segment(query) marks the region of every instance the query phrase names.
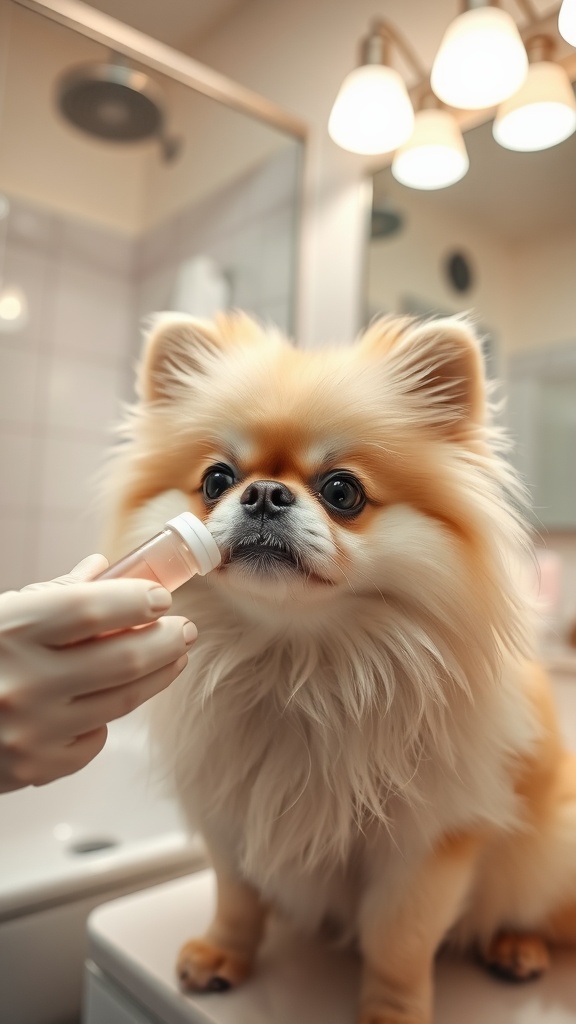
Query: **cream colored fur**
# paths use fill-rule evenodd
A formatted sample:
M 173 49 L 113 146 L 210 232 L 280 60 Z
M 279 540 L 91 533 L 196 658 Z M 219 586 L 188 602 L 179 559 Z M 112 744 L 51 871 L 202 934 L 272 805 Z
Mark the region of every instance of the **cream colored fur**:
M 436 948 L 449 931 L 462 943 L 487 942 L 502 927 L 540 926 L 560 904 L 576 903 L 576 786 L 562 808 L 550 798 L 545 828 L 518 781 L 523 765 L 533 765 L 550 739 L 529 686 L 529 613 L 515 570 L 530 549 L 516 507 L 522 495 L 504 455 L 502 439 L 485 412 L 485 391 L 477 344 L 466 323 L 390 321 L 376 324 L 354 349 L 325 353 L 297 353 L 243 317 L 210 324 L 161 322 L 149 341 L 140 378 L 141 401 L 124 428 L 127 441 L 114 460 L 107 485 L 115 501 L 113 554 L 128 550 L 186 507 L 203 516 L 223 550 L 238 516 L 238 487 L 226 493 L 207 511 L 198 496 L 199 474 L 213 459 L 246 465 L 245 480 L 271 477 L 270 436 L 305 462 L 331 460 L 371 479 L 377 499 L 355 528 L 331 519 L 289 459 L 273 478 L 287 481 L 298 497 L 298 542 L 309 576 L 263 579 L 232 567 L 187 584 L 176 596 L 175 609 L 195 621 L 200 632 L 186 671 L 153 705 L 153 727 L 163 766 L 192 825 L 204 832 L 225 890 L 254 912 L 244 945 L 238 913 L 233 928 L 215 924 L 211 942 L 253 958 L 260 932 L 258 897 L 287 911 L 301 927 L 317 930 L 329 923 L 343 940 L 356 939 L 367 961 L 362 1022 L 427 1021 L 431 1013 L 430 964 Z M 201 970 L 189 949 L 181 967 L 188 987 L 200 987 Z M 244 971 L 224 960 L 213 971 L 237 983 Z M 390 969 L 392 948 L 401 951 L 396 973 Z M 434 910 L 432 891 L 445 894 Z M 331 585 L 311 585 L 316 574 Z

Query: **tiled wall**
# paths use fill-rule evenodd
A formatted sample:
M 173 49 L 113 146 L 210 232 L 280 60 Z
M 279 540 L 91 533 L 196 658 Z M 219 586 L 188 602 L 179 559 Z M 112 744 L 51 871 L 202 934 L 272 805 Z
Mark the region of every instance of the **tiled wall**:
M 82 555 L 97 548 L 99 528 L 93 513 L 93 501 L 88 482 L 108 444 L 110 427 L 118 415 L 121 400 L 129 393 L 128 355 L 134 320 L 133 242 L 108 231 L 101 231 L 13 200 L 6 230 L 5 282 L 19 284 L 28 300 L 29 321 L 21 331 L 0 333 L 0 590 L 63 573 Z
M 84 555 L 99 548 L 101 528 L 95 511 L 92 479 L 111 440 L 111 428 L 118 418 L 122 402 L 132 398 L 133 367 L 140 343 L 138 324 L 145 313 L 174 307 L 173 298 L 180 264 L 197 255 L 212 256 L 230 281 L 230 302 L 290 330 L 293 301 L 296 159 L 290 149 L 229 187 L 136 240 L 13 200 L 5 237 L 5 283 L 18 284 L 28 296 L 29 320 L 24 330 L 0 335 L 0 591 L 63 573 Z

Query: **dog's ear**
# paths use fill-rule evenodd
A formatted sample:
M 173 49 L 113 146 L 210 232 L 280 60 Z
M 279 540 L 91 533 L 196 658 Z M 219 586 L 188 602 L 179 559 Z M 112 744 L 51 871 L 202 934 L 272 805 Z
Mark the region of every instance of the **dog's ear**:
M 371 325 L 361 342 L 365 352 L 383 357 L 387 376 L 405 395 L 410 396 L 414 415 L 448 435 L 457 436 L 484 422 L 486 407 L 486 387 L 483 360 L 479 342 L 472 328 L 466 320 L 455 317 L 426 321 L 418 321 L 407 318 L 388 318 Z
M 180 313 L 158 313 L 148 320 L 149 330 L 145 342 L 137 380 L 138 395 L 145 402 L 168 400 L 201 384 L 201 380 L 218 373 L 220 360 L 227 354 L 238 348 L 252 348 L 269 342 L 269 336 L 257 322 L 245 314 L 236 311 L 231 313 L 219 314 L 211 321 L 194 318 Z
M 140 398 L 146 401 L 155 401 L 169 398 L 183 388 L 189 387 L 191 378 L 198 374 L 207 375 L 222 350 L 222 341 L 215 323 L 190 317 L 179 313 L 160 313 L 153 316 L 148 322 L 149 330 L 144 342 L 144 348 L 139 368 L 137 388 Z

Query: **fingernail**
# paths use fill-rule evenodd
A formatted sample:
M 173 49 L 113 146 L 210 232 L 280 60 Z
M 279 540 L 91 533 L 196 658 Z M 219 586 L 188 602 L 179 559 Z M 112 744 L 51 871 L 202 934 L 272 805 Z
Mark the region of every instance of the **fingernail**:
M 152 611 L 159 611 L 168 609 L 171 605 L 172 599 L 170 592 L 162 587 L 156 587 L 148 591 L 148 599 L 149 605 Z
M 197 638 L 198 634 L 197 628 L 194 623 L 189 621 L 184 624 L 183 629 L 183 634 L 185 642 L 189 647 Z

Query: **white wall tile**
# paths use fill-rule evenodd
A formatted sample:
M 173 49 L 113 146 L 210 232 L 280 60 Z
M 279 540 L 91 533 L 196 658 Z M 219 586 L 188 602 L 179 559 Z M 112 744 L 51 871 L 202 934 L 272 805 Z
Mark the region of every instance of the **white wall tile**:
M 178 221 L 179 258 L 187 258 L 206 251 L 206 247 L 217 239 L 222 239 L 235 232 L 250 219 L 250 210 L 249 203 L 252 175 L 247 175 L 228 186 L 213 193 L 183 212 Z
M 49 330 L 53 305 L 53 257 L 18 242 L 13 242 L 7 245 L 4 264 L 3 281 L 6 286 L 16 286 L 22 289 L 26 297 L 28 314 L 27 324 L 12 331 L 3 329 L 0 340 L 11 340 L 23 348 L 36 348 L 46 345 Z
M 108 446 L 105 441 L 99 442 L 77 439 L 72 432 L 70 438 L 55 436 L 48 436 L 44 439 L 40 486 L 40 503 L 42 512 L 86 513 L 94 507 L 96 490 L 94 475 L 101 466 Z
M 8 234 L 7 239 L 9 248 L 15 243 L 19 243 L 29 247 L 37 255 L 41 253 L 47 253 L 52 257 L 59 244 L 62 228 L 62 219 L 48 209 L 28 202 L 10 197 L 10 208 L 8 220 Z
M 37 580 L 49 579 L 66 574 L 84 557 L 100 550 L 99 528 L 94 518 L 89 515 L 72 515 L 64 513 L 56 515 L 47 513 L 41 517 L 38 529 L 38 553 L 35 570 Z
M 136 317 L 139 327 L 142 327 L 142 321 L 152 313 L 170 310 L 172 307 L 178 269 L 177 265 L 171 265 L 164 268 L 147 273 L 140 281 L 138 286 L 136 304 L 137 315 Z
M 178 224 L 178 262 L 206 252 L 206 246 L 214 237 L 219 235 L 218 224 L 214 222 L 214 211 L 195 204 L 188 210 L 183 211 Z
M 84 265 L 103 271 L 108 274 L 117 273 L 128 279 L 132 277 L 134 271 L 135 241 L 116 232 L 99 229 L 93 225 L 81 223 L 66 219 L 63 223 L 60 244 L 64 259 L 72 261 L 77 260 Z
M 256 308 L 254 312 L 266 325 L 270 325 L 277 328 L 290 338 L 293 328 L 290 316 L 290 301 L 286 298 L 267 303 L 263 303 Z
M 37 416 L 37 400 L 36 389 L 39 366 L 37 354 L 33 351 L 8 341 L 0 334 L 0 423 L 27 425 L 33 424 Z
M 126 339 L 132 327 L 134 290 L 130 283 L 117 276 L 106 275 L 92 268 L 63 259 L 58 272 L 54 314 L 53 345 L 54 349 L 90 354 L 103 359 L 121 362 L 125 359 Z
M 263 241 L 261 224 L 257 221 L 245 226 L 234 235 L 222 242 L 220 248 L 216 243 L 210 253 L 230 276 L 232 305 L 249 311 L 261 302 L 263 298 L 261 282 L 262 278 Z
M 19 513 L 2 513 L 0 515 L 0 592 L 10 589 L 18 589 L 30 583 L 35 582 L 37 578 L 34 574 L 36 562 L 36 528 L 32 516 Z
M 301 153 L 299 144 L 290 142 L 288 146 L 274 157 L 265 162 L 252 174 L 247 202 L 249 213 L 252 218 L 261 216 L 281 205 L 291 204 L 292 208 L 297 199 L 299 182 Z
M 108 433 L 112 425 L 119 421 L 120 413 L 120 397 L 124 382 L 122 367 L 103 365 L 87 358 L 79 358 L 55 353 L 51 361 L 47 382 L 46 427 L 68 428 L 80 431 Z
M 267 301 L 283 298 L 292 291 L 293 283 L 295 255 L 294 223 L 291 208 L 285 207 L 269 215 L 262 223 L 262 240 L 260 284 L 262 289 L 262 298 Z
M 179 246 L 180 230 L 179 225 L 180 217 L 174 217 L 152 229 L 135 241 L 134 250 L 134 259 L 135 273 L 138 277 L 168 265 L 177 263 L 179 258 Z
M 38 443 L 38 437 L 31 431 L 0 428 L 0 509 L 2 513 L 10 511 L 26 512 L 32 504 L 34 478 L 33 474 L 34 458 Z

